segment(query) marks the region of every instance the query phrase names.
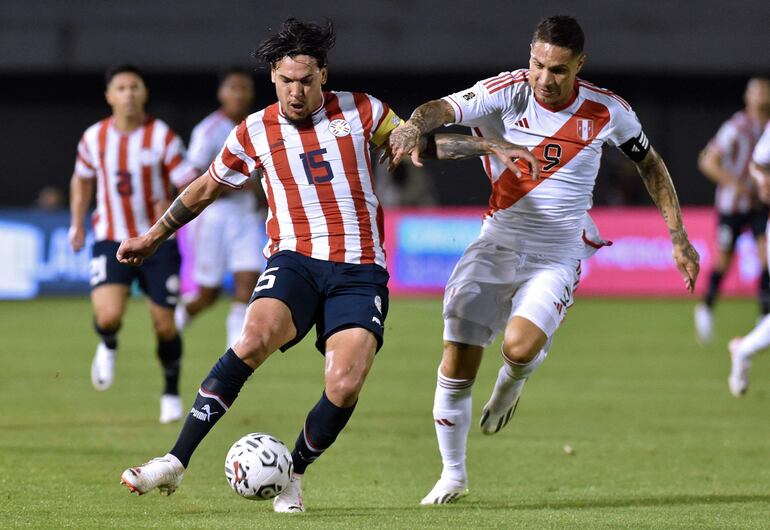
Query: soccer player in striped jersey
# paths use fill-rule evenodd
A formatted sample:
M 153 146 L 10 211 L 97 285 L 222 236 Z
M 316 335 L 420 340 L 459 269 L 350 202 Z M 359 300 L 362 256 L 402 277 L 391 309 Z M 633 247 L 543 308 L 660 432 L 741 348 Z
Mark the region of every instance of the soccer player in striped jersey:
M 517 161 L 525 178 L 519 178 L 494 158 L 485 156 L 482 163 L 492 185 L 491 203 L 479 237 L 466 250 L 447 283 L 444 304 L 444 346 L 432 411 L 443 465 L 441 477 L 421 504 L 445 504 L 467 495 L 466 444 L 471 418 L 471 390 L 485 348 L 503 330 L 502 364 L 491 398 L 482 410 L 480 425 L 483 434 L 494 434 L 507 424 L 514 412 L 524 384 L 546 357 L 554 334 L 573 301 L 573 293 L 579 281 L 580 261 L 594 250 L 588 234 L 593 189 L 604 143 L 618 147 L 635 163 L 671 234 L 673 257 L 688 290 L 692 293 L 699 269 L 699 256 L 687 238 L 674 186 L 663 161 L 649 143 L 634 112 L 623 99 L 576 77 L 584 62 L 582 30 L 573 17 L 557 16 L 541 20 L 532 38 L 529 68 L 510 72 L 478 82 L 474 87 L 419 106 L 405 124 L 391 134 L 392 166 L 408 155 L 419 165 L 419 137 L 446 123 L 468 126 L 479 141 L 495 136 L 530 149 L 541 163 L 539 178 L 527 178 L 532 173 L 523 161 Z M 457 155 L 479 154 L 468 139 L 455 145 Z
M 382 343 L 388 307 L 387 274 L 383 241 L 383 214 L 374 190 L 370 146 L 386 146 L 389 135 L 402 121 L 385 103 L 365 93 L 323 91 L 327 78 L 327 53 L 336 41 L 330 21 L 324 26 L 287 19 L 278 33 L 263 41 L 254 55 L 269 65 L 278 101 L 248 117 L 235 128 L 207 172 L 189 185 L 148 233 L 123 242 L 117 256 L 122 263 L 139 265 L 181 226 L 193 219 L 224 190 L 242 187 L 250 176 L 260 174 L 268 202 L 267 232 L 269 240 L 263 252 L 269 260 L 252 296 L 241 335 L 217 362 L 202 383 L 193 406 L 176 443 L 167 455 L 125 471 L 120 480 L 131 490 L 141 494 L 158 487 L 163 494 L 175 491 L 196 447 L 230 407 L 250 375 L 277 349 L 288 350 L 316 327 L 316 347 L 325 357 L 325 387 L 320 399 L 307 416 L 292 453 L 294 474 L 288 487 L 273 501 L 276 512 L 304 512 L 300 479 L 309 465 L 331 446 L 350 418 L 367 375 Z M 498 144 L 483 153 L 505 157 L 513 171 L 517 170 L 510 158 L 522 156 L 537 164 L 525 148 Z
M 749 334 L 743 337 L 737 337 L 730 341 L 728 347 L 731 358 L 731 370 L 728 380 L 728 386 L 731 393 L 736 397 L 742 397 L 748 390 L 752 359 L 757 353 L 770 347 L 770 315 L 766 315 Z M 750 164 L 750 171 L 757 188 L 759 197 L 765 204 L 770 204 L 770 122 L 768 122 L 753 151 L 752 160 Z
M 718 215 L 717 245 L 719 250 L 709 280 L 708 290 L 702 302 L 694 308 L 696 336 L 700 342 L 705 344 L 713 341 L 713 319 L 712 312 L 723 276 L 729 268 L 737 240 L 743 230 L 750 229 L 756 241 L 761 268 L 758 289 L 761 315 L 766 315 L 770 310 L 770 279 L 768 272 L 765 244 L 765 231 L 768 215 L 768 207 L 759 200 L 755 186 L 749 172 L 749 166 L 754 148 L 770 115 L 770 79 L 752 78 L 748 83 L 744 94 L 745 108 L 735 114 L 723 124 L 701 154 L 698 165 L 702 173 L 717 185 L 715 204 Z
M 225 274 L 229 269 L 234 275 L 234 297 L 226 321 L 227 338 L 225 346 L 231 346 L 240 334 L 249 300 L 264 262 L 260 249 L 259 224 L 265 221 L 257 209 L 256 182 L 249 182 L 243 189 L 224 193 L 188 227 L 187 236 L 191 238 L 194 250 L 193 275 L 199 290 L 192 299 L 180 301 L 175 310 L 176 326 L 181 331 L 186 327 L 191 318 L 212 305 L 219 296 Z M 188 162 L 202 175 L 216 157 L 232 129 L 248 115 L 254 98 L 254 80 L 249 72 L 239 68 L 231 68 L 222 74 L 217 96 L 222 106 L 201 121 L 193 130 L 187 155 Z
M 115 255 L 121 241 L 139 235 L 150 227 L 173 199 L 174 187 L 184 184 L 194 175 L 184 161 L 184 145 L 167 123 L 146 114 L 144 109 L 148 94 L 141 71 L 131 65 L 121 65 L 107 71 L 105 97 L 112 110 L 112 115 L 87 128 L 78 145 L 75 170 L 71 180 L 71 212 L 70 243 L 75 252 L 84 246 L 85 238 L 85 216 L 95 191 L 97 208 L 92 217 L 95 239 L 90 267 L 95 329 L 100 339 L 91 368 L 92 384 L 98 390 L 106 390 L 113 383 L 118 336 L 132 282 L 136 279 L 149 299 L 149 307 L 157 340 L 157 352 L 165 379 L 165 387 L 161 399 L 160 423 L 180 420 L 184 414 L 178 390 L 182 345 L 174 323 L 174 307 L 178 299 L 180 258 L 175 239 L 164 243 L 153 258 L 137 269 L 117 262 Z

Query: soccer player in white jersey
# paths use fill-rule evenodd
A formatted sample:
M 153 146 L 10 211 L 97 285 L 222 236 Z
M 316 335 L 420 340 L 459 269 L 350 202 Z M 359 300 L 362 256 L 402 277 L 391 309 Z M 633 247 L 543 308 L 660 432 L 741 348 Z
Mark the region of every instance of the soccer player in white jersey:
M 671 234 L 673 257 L 691 293 L 699 271 L 699 259 L 686 234 L 676 193 L 665 164 L 649 143 L 634 112 L 623 99 L 576 77 L 584 62 L 582 29 L 572 17 L 558 16 L 544 19 L 538 24 L 532 40 L 529 68 L 508 72 L 476 83 L 473 87 L 418 107 L 408 121 L 391 135 L 392 165 L 409 155 L 419 165 L 418 138 L 443 124 L 457 124 L 470 127 L 477 138 L 496 137 L 530 148 L 541 164 L 539 178 L 529 178 L 530 170 L 519 160 L 522 178 L 518 178 L 496 159 L 486 156 L 482 163 L 492 185 L 492 195 L 480 236 L 465 251 L 446 286 L 444 302 L 444 351 L 439 370 L 433 412 L 443 469 L 440 479 L 421 504 L 445 504 L 467 495 L 466 442 L 471 419 L 471 390 L 484 350 L 503 329 L 502 364 L 491 398 L 482 410 L 480 425 L 484 434 L 494 434 L 507 424 L 514 412 L 525 382 L 547 356 L 553 335 L 571 305 L 579 277 L 580 259 L 587 255 L 583 223 L 592 204 L 592 193 L 604 142 L 616 146 L 634 161 Z M 472 155 L 472 144 L 458 145 L 457 150 Z
M 759 352 L 770 347 L 770 315 L 766 315 L 749 334 L 743 337 L 737 337 L 730 341 L 728 346 L 731 358 L 731 370 L 728 380 L 728 386 L 731 393 L 736 397 L 742 397 L 748 389 L 752 357 Z M 761 137 L 755 146 L 750 167 L 751 174 L 757 186 L 760 199 L 770 205 L 770 122 L 768 122 Z
M 192 317 L 214 304 L 220 293 L 225 274 L 229 270 L 233 273 L 234 285 L 233 301 L 226 320 L 227 346 L 231 346 L 240 334 L 246 312 L 247 304 L 259 276 L 264 260 L 261 255 L 258 226 L 265 221 L 257 212 L 256 184 L 250 183 L 243 190 L 224 193 L 197 218 L 188 228 L 194 248 L 193 273 L 199 291 L 189 300 L 181 300 L 174 311 L 178 330 L 184 329 Z M 250 72 L 239 68 L 230 68 L 222 74 L 217 95 L 221 105 L 218 110 L 210 114 L 193 129 L 186 159 L 198 170 L 198 174 L 204 173 L 221 149 L 231 130 L 247 116 L 254 99 L 254 83 Z
M 768 272 L 765 244 L 765 231 L 768 215 L 768 207 L 757 197 L 757 191 L 749 172 L 749 166 L 754 148 L 770 115 L 770 79 L 752 78 L 748 83 L 744 94 L 745 108 L 735 114 L 723 124 L 701 154 L 698 165 L 702 173 L 717 185 L 715 204 L 718 215 L 717 245 L 719 250 L 709 280 L 708 290 L 702 302 L 696 305 L 694 314 L 695 320 L 696 336 L 700 342 L 706 344 L 713 340 L 713 317 L 712 313 L 723 277 L 730 267 L 737 239 L 744 229 L 750 229 L 755 239 L 761 268 L 758 289 L 761 315 L 770 313 L 770 279 Z
M 75 170 L 71 180 L 71 212 L 70 243 L 75 252 L 83 247 L 85 240 L 85 217 L 95 190 L 97 206 L 92 218 L 95 237 L 90 279 L 95 328 L 100 340 L 91 368 L 92 384 L 98 390 L 106 390 L 113 382 L 117 349 L 117 334 L 121 324 L 132 282 L 136 279 L 149 300 L 149 308 L 157 340 L 157 353 L 165 378 L 165 386 L 161 399 L 160 423 L 180 420 L 184 414 L 178 390 L 182 345 L 174 323 L 174 307 L 178 299 L 180 258 L 175 239 L 164 243 L 153 258 L 137 269 L 117 262 L 115 255 L 121 241 L 139 235 L 152 225 L 172 200 L 175 186 L 184 185 L 194 174 L 184 161 L 184 145 L 167 123 L 146 114 L 144 108 L 148 94 L 141 72 L 133 65 L 121 65 L 107 71 L 105 96 L 113 114 L 85 130 L 78 146 Z

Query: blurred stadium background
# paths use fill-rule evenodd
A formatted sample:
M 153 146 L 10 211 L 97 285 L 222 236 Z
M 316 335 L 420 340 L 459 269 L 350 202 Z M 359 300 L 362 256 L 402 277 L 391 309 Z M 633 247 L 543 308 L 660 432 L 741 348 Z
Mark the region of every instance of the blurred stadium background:
M 0 379 L 19 409 L 0 420 L 3 479 L 0 483 L 0 522 L 12 526 L 141 526 L 242 527 L 251 508 L 225 490 L 220 463 L 230 442 L 255 426 L 291 440 L 321 381 L 318 359 L 300 369 L 301 390 L 286 402 L 286 417 L 273 409 L 264 417 L 253 407 L 285 392 L 282 382 L 298 374 L 285 356 L 250 391 L 252 403 L 204 444 L 198 468 L 169 515 L 155 498 L 137 512 L 116 485 L 120 469 L 168 445 L 177 427 L 157 427 L 155 397 L 145 409 L 141 396 L 155 395 L 149 330 L 141 309 L 132 308 L 122 348 L 144 360 L 121 365 L 123 381 L 107 399 L 95 399 L 86 374 L 95 342 L 87 300 L 88 249 L 73 255 L 66 242 L 68 184 L 81 131 L 109 113 L 103 97 L 103 70 L 110 65 L 130 61 L 145 70 L 150 94 L 149 113 L 166 121 L 187 141 L 192 127 L 216 106 L 217 72 L 231 65 L 251 66 L 251 49 L 287 16 L 335 22 L 339 39 L 330 56 L 330 89 L 367 91 L 388 102 L 404 118 L 421 102 L 455 91 L 501 71 L 526 66 L 531 32 L 541 16 L 574 14 L 585 30 L 587 62 L 581 77 L 619 93 L 633 105 L 651 141 L 667 161 L 685 209 L 685 222 L 702 257 L 702 275 L 709 271 L 714 243 L 713 185 L 696 170 L 697 155 L 724 120 L 741 107 L 744 86 L 750 75 L 770 73 L 770 3 L 750 0 L 685 2 L 396 0 L 364 2 L 151 1 L 3 0 L 0 4 L 0 111 L 3 127 L 0 208 L 0 300 L 39 298 L 30 302 L 0 301 L 2 373 Z M 616 245 L 599 252 L 587 265 L 573 315 L 557 339 L 554 358 L 534 381 L 520 414 L 521 430 L 493 443 L 474 433 L 477 485 L 514 451 L 534 457 L 518 466 L 531 490 L 519 491 L 515 476 L 496 476 L 466 507 L 431 515 L 411 510 L 438 468 L 429 414 L 440 335 L 439 299 L 393 302 L 388 345 L 364 402 L 338 452 L 323 458 L 310 500 L 323 504 L 326 490 L 334 503 L 307 525 L 322 527 L 510 526 L 649 527 L 764 527 L 770 521 L 768 393 L 759 361 L 757 390 L 742 403 L 732 403 L 726 389 L 725 340 L 752 327 L 756 313 L 752 299 L 720 305 L 717 344 L 701 349 L 692 341 L 691 305 L 670 260 L 670 245 L 664 228 L 631 164 L 617 150 L 607 149 L 595 191 L 597 225 Z M 382 177 L 388 213 L 388 248 L 393 290 L 396 295 L 438 294 L 457 257 L 477 232 L 490 188 L 477 160 L 427 165 L 424 171 Z M 221 307 L 188 336 L 183 396 L 190 396 L 223 341 Z M 726 294 L 753 296 L 759 267 L 747 236 L 725 287 Z M 275 100 L 266 70 L 256 70 L 257 109 Z M 54 494 L 30 478 L 45 469 L 47 480 L 76 481 Z M 477 403 L 485 398 L 498 363 L 494 359 L 479 378 Z M 577 443 L 577 457 L 559 464 L 565 442 Z M 202 509 L 196 502 L 196 487 L 210 497 Z M 637 302 L 637 295 L 682 298 Z M 97 457 L 106 469 L 82 471 Z M 374 435 L 379 453 L 364 457 Z M 613 295 L 617 300 L 585 300 L 591 295 Z M 316 359 L 303 347 L 294 359 Z M 387 383 L 398 379 L 399 398 Z M 277 520 L 256 520 L 276 527 Z M 362 518 L 349 519 L 349 508 Z

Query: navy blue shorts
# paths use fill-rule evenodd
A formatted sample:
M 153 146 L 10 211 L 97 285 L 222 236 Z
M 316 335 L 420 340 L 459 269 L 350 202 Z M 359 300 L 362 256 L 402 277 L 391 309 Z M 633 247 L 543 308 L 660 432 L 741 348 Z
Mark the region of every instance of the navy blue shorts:
M 738 238 L 744 230 L 750 230 L 755 239 L 758 237 L 765 235 L 766 226 L 768 222 L 768 209 L 765 205 L 761 207 L 746 213 L 734 214 L 720 214 L 718 222 L 718 243 L 721 250 L 729 252 L 733 252 Z
M 290 251 L 281 251 L 268 259 L 265 270 L 257 283 L 250 302 L 264 297 L 282 300 L 289 308 L 298 334 L 294 339 L 281 347 L 281 351 L 285 351 L 302 340 L 315 324 L 316 330 L 316 348 L 324 355 L 327 338 L 339 331 L 350 328 L 363 328 L 372 332 L 377 340 L 379 350 L 383 343 L 384 325 L 388 310 L 388 272 L 377 264 L 348 264 L 315 259 Z
M 122 284 L 129 287 L 136 278 L 141 289 L 155 304 L 163 307 L 172 308 L 177 304 L 179 296 L 179 276 L 181 259 L 176 240 L 172 239 L 164 242 L 154 254 L 138 267 L 122 264 L 117 261 L 116 255 L 120 242 L 108 240 L 98 241 L 93 246 L 90 267 L 90 283 L 92 289 L 107 284 Z

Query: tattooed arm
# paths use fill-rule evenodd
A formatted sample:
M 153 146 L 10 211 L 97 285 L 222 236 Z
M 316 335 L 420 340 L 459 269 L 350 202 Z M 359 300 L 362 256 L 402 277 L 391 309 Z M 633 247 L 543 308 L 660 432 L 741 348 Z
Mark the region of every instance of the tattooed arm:
M 389 169 L 391 170 L 399 164 L 404 156 L 409 156 L 416 167 L 421 167 L 419 146 L 421 137 L 442 125 L 453 123 L 455 119 L 454 109 L 445 100 L 432 100 L 418 107 L 407 121 L 392 132 L 389 139 L 390 159 Z
M 195 180 L 180 194 L 157 222 L 143 235 L 123 241 L 120 246 L 116 256 L 119 262 L 126 264 L 140 266 L 144 260 L 155 252 L 160 245 L 176 231 L 199 215 L 202 210 L 217 198 L 225 186 L 216 182 L 207 172 Z
M 673 247 L 672 255 L 689 291 L 693 292 L 699 271 L 699 255 L 690 242 L 683 224 L 681 210 L 678 199 L 672 180 L 663 160 L 651 146 L 649 151 L 643 160 L 635 163 L 647 190 L 661 213 L 669 231 Z
M 533 181 L 539 179 L 539 163 L 536 157 L 525 147 L 510 143 L 500 138 L 488 137 L 479 137 L 457 134 L 438 134 L 421 136 L 420 150 L 426 158 L 434 158 L 440 160 L 459 160 L 478 157 L 485 155 L 493 155 L 500 159 L 519 179 L 522 175 L 521 170 L 514 162 L 518 159 L 522 159 L 529 164 Z

